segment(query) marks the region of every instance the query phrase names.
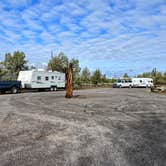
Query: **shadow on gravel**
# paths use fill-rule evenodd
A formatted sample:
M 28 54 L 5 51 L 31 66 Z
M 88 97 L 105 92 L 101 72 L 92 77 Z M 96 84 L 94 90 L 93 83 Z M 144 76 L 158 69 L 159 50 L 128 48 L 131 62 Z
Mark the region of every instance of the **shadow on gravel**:
M 101 98 L 101 96 L 93 95 L 75 95 L 71 98 L 76 99 L 88 99 L 97 98 Z
M 158 116 L 153 114 L 150 118 L 152 119 L 147 120 L 142 120 L 137 123 L 133 123 L 127 124 L 127 130 L 122 128 L 121 131 L 119 127 L 118 136 L 114 136 L 114 144 L 123 149 L 124 156 L 129 164 L 132 166 L 166 166 L 166 144 L 165 146 L 166 138 L 166 124 L 161 121 L 158 117 Z
M 66 90 L 62 89 L 58 89 L 57 91 L 52 92 L 48 90 L 40 90 L 40 91 L 36 89 L 24 89 L 26 90 L 22 90 L 22 91 L 15 94 L 13 94 L 9 91 L 8 91 L 4 93 L 0 93 L 0 95 L 10 95 L 8 94 L 12 95 L 10 94 L 15 95 L 22 93 L 47 93 L 45 92 L 49 93 L 47 92 L 53 93 L 60 92 L 61 90 L 61 92 Z

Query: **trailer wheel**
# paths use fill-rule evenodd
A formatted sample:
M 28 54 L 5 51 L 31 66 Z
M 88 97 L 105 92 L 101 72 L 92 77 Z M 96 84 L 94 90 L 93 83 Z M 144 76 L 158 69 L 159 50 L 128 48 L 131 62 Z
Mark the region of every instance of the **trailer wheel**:
M 11 93 L 14 94 L 15 94 L 19 91 L 18 90 L 16 87 L 12 87 L 11 89 Z
M 54 88 L 52 87 L 50 87 L 50 91 L 54 91 Z
M 54 91 L 57 91 L 57 87 L 54 87 Z

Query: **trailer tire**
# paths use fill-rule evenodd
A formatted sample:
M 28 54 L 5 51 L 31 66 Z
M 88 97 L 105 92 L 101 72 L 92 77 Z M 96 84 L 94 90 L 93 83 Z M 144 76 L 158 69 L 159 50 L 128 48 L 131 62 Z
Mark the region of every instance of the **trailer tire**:
M 57 87 L 52 86 L 51 88 L 50 86 L 50 91 L 52 92 L 57 90 Z
M 15 86 L 11 88 L 11 93 L 14 94 L 18 93 L 18 90 Z
M 54 91 L 54 87 L 50 87 L 50 90 L 51 92 Z
M 57 91 L 57 87 L 54 87 L 54 91 Z

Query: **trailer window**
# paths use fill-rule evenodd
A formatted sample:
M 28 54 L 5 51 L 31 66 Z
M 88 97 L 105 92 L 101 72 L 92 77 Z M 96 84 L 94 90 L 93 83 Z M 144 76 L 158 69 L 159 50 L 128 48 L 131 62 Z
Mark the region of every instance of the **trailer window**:
M 41 76 L 37 76 L 37 80 L 41 80 Z
M 52 80 L 54 80 L 54 76 L 52 76 Z
M 140 83 L 142 83 L 142 80 L 140 80 Z
M 58 80 L 61 80 L 61 77 L 58 77 Z
M 46 78 L 45 76 L 45 80 L 48 81 L 49 79 L 48 75 Z

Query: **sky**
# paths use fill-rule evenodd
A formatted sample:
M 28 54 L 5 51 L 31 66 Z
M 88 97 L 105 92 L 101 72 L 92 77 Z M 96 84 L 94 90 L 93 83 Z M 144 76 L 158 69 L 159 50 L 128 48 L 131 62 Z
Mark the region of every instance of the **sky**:
M 5 53 L 12 53 L 17 50 L 25 52 L 25 53 L 30 65 L 32 64 L 41 67 L 48 63 L 52 52 L 56 55 L 61 51 L 65 53 L 69 58 L 78 58 L 83 69 L 86 65 L 92 72 L 97 68 L 101 69 L 103 73 L 110 77 L 115 76 L 120 76 L 127 72 L 129 75 L 133 76 L 146 71 L 150 71 L 155 67 L 161 71 L 166 71 L 166 0 L 0 0 L 0 60 L 3 60 Z

